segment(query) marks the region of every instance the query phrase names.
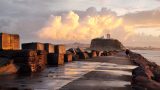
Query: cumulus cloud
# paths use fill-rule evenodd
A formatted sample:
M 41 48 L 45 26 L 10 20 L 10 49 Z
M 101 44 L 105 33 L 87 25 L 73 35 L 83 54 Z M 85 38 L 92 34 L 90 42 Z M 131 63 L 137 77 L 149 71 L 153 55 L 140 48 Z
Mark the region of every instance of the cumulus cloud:
M 84 0 L 78 1 L 72 0 L 64 2 L 64 0 L 9 0 L 0 0 L 0 32 L 15 33 L 20 34 L 23 43 L 24 42 L 38 41 L 43 42 L 71 42 L 76 41 L 85 42 L 89 43 L 90 39 L 97 37 L 99 37 L 109 32 L 113 38 L 115 38 L 119 39 L 125 43 L 126 44 L 130 43 L 131 44 L 134 42 L 131 42 L 137 40 L 137 43 L 142 43 L 140 44 L 146 45 L 146 43 L 142 41 L 145 37 L 150 37 L 150 36 L 143 35 L 145 36 L 137 35 L 133 34 L 135 29 L 140 28 L 150 28 L 159 27 L 160 25 L 160 11 L 159 9 L 146 11 L 142 11 L 131 13 L 125 14 L 127 15 L 118 16 L 117 13 L 107 8 L 97 9 L 93 7 L 91 7 L 87 4 L 88 3 L 84 4 L 84 2 L 87 2 L 96 6 L 98 1 L 94 0 L 94 4 L 89 1 Z M 149 42 L 159 42 L 153 39 L 160 40 L 159 37 L 156 37 L 152 36 Z M 78 7 L 82 8 L 78 10 L 73 10 L 73 9 Z M 77 2 L 76 4 L 72 5 L 70 3 L 73 2 Z M 90 8 L 86 9 L 88 6 Z M 68 10 L 66 9 L 72 9 L 72 10 Z M 58 11 L 53 11 L 56 10 Z M 49 34 L 47 33 L 50 32 Z
M 98 11 L 94 8 L 92 7 L 83 12 L 77 11 L 77 13 L 72 11 L 63 14 L 58 16 L 51 16 L 51 17 L 44 28 L 43 28 L 38 32 L 38 36 L 42 39 L 47 40 L 61 41 L 78 42 L 84 41 L 82 42 L 90 42 L 91 39 L 95 38 L 100 37 L 108 33 L 112 34 L 112 37 L 120 39 L 121 41 L 125 41 L 131 33 L 132 31 L 127 28 L 127 26 L 123 24 L 123 19 L 118 17 L 115 13 L 111 12 L 111 11 L 104 8 L 100 11 Z

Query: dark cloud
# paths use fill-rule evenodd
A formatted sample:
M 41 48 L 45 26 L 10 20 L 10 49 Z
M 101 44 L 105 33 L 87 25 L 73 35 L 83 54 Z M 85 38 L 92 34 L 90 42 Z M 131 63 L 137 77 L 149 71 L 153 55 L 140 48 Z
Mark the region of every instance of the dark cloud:
M 20 34 L 22 41 L 22 42 L 35 41 L 40 41 L 40 40 L 36 35 L 36 33 L 43 28 L 51 15 L 57 15 L 64 16 L 62 15 L 69 12 L 67 11 L 53 11 L 53 9 L 59 7 L 60 5 L 59 3 L 63 1 L 61 0 L 23 0 L 0 0 L 0 32 L 15 33 L 16 33 Z M 113 12 L 110 10 L 103 8 L 102 11 L 98 11 L 93 7 L 89 8 L 85 11 L 76 10 L 74 11 L 80 15 L 80 18 L 84 17 L 88 15 L 107 14 L 115 14 L 115 12 Z
M 129 13 L 121 17 L 123 18 L 124 18 L 124 19 L 126 23 L 126 24 L 133 25 L 139 28 L 143 28 L 147 27 L 145 28 L 150 27 L 160 27 L 160 9 L 153 9 L 155 10 L 145 11 L 141 11 L 133 13 Z

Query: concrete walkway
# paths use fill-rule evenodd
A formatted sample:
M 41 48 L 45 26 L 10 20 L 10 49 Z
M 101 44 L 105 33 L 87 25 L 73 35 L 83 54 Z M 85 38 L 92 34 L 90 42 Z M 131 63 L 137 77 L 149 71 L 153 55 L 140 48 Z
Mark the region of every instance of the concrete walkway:
M 64 66 L 54 67 L 50 67 L 44 70 L 43 72 L 31 75 L 32 76 L 20 76 L 14 75 L 4 76 L 0 76 L 0 81 L 5 81 L 2 83 L 0 83 L 0 87 L 4 87 L 17 88 L 17 87 L 21 90 L 25 89 L 42 90 L 91 90 L 129 90 L 131 89 L 130 85 L 131 75 L 131 71 L 134 67 L 135 68 L 124 54 L 125 53 L 119 53 L 118 55 L 112 56 L 97 57 L 95 58 L 85 60 L 75 61 L 70 63 L 66 63 Z
M 61 88 L 61 90 L 131 90 L 131 82 L 130 84 L 131 78 L 131 72 L 133 68 L 135 68 L 124 54 L 125 53 L 120 53 L 114 56 L 100 57 L 89 60 L 86 60 L 86 62 L 98 62 L 102 63 L 93 70 L 84 75 L 78 79 L 73 81 L 66 85 Z

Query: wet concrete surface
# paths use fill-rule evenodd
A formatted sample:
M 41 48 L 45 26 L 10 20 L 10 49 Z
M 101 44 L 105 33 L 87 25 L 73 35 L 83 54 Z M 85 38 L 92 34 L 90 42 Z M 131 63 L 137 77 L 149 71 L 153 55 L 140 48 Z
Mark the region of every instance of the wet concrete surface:
M 22 76 L 12 75 L 4 76 L 0 76 L 0 87 L 4 87 L 17 88 L 17 87 L 21 90 L 27 89 L 36 90 L 85 90 L 131 90 L 130 84 L 131 76 L 131 70 L 136 67 L 134 66 L 133 66 L 125 55 L 121 53 L 122 54 L 117 54 L 116 56 L 112 56 L 98 57 L 90 59 L 84 60 L 75 61 L 70 63 L 66 63 L 64 66 L 54 67 L 49 67 L 42 72 L 40 73 L 36 73 L 29 76 Z
M 114 56 L 101 57 L 95 58 L 91 60 L 88 59 L 88 60 L 82 62 L 98 62 L 102 63 L 93 70 L 84 75 L 80 78 L 71 82 L 68 84 L 62 87 L 61 90 L 132 90 L 131 85 L 131 73 L 132 69 L 136 67 L 137 66 L 133 66 L 131 62 L 129 60 L 124 54 L 125 53 L 121 53 Z

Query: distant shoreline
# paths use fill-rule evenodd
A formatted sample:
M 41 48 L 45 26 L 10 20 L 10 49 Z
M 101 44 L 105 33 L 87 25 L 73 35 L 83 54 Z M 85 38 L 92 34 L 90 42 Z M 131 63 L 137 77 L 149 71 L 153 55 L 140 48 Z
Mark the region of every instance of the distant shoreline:
M 150 47 L 152 46 L 144 47 L 140 47 L 136 46 L 138 47 L 128 46 L 124 46 L 127 48 L 131 50 L 160 50 L 160 47 Z M 89 48 L 90 46 L 90 44 L 78 43 L 69 43 L 71 44 L 66 44 L 66 47 L 71 48 L 69 47 L 76 48 L 78 47 L 83 48 Z
M 147 48 L 128 48 L 131 50 L 149 50 L 160 51 L 160 48 L 151 48 L 153 49 Z

